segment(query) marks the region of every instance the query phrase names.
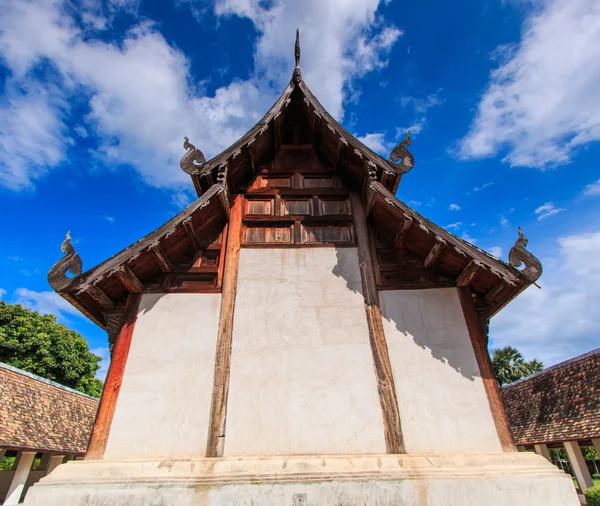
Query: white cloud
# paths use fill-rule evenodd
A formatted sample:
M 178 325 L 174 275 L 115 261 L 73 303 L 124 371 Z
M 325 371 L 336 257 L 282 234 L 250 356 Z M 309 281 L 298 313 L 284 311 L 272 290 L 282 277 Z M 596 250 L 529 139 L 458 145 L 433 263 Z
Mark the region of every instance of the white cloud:
M 102 357 L 100 364 L 100 369 L 96 373 L 95 377 L 100 380 L 104 382 L 106 378 L 107 373 L 110 362 L 110 353 L 108 347 L 100 347 L 89 350 L 94 354 Z
M 444 100 L 440 98 L 440 96 L 442 89 L 439 89 L 438 91 L 428 96 L 423 98 L 412 96 L 402 96 L 400 100 L 402 107 L 411 107 L 417 113 L 425 113 L 431 108 L 435 106 L 443 104 Z
M 477 243 L 477 239 L 470 236 L 469 232 L 465 230 L 461 236 L 462 239 L 474 245 Z
M 106 221 L 112 224 L 113 223 L 115 222 L 115 218 L 113 216 L 105 215 L 101 217 Z
M 303 75 L 326 107 L 338 118 L 343 117 L 343 103 L 355 89 L 355 79 L 387 65 L 387 55 L 403 32 L 375 17 L 379 0 L 280 2 L 266 6 L 262 3 L 243 0 L 218 1 L 215 9 L 218 15 L 233 14 L 249 17 L 260 32 L 255 51 L 255 69 L 248 81 L 234 80 L 208 97 L 200 84 L 192 82 L 189 61 L 181 51 L 170 44 L 151 21 L 140 22 L 117 41 L 94 37 L 111 23 L 111 15 L 118 9 L 137 10 L 137 1 L 116 0 L 103 9 L 98 1 L 91 0 L 81 5 L 78 14 L 85 21 L 82 29 L 68 13 L 65 0 L 7 0 L 0 5 L 0 57 L 10 70 L 0 107 L 0 185 L 16 190 L 33 187 L 36 180 L 65 161 L 73 141 L 66 126 L 71 99 L 87 99 L 90 113 L 72 129 L 78 137 L 92 136 L 100 143 L 95 152 L 102 162 L 113 167 L 131 164 L 148 184 L 190 192 L 189 177 L 179 169 L 179 160 L 184 153 L 182 143 L 184 134 L 209 157 L 218 153 L 236 140 L 265 113 L 292 74 L 295 26 L 302 28 Z M 52 67 L 51 79 L 35 77 L 40 70 Z
M 5 294 L 6 296 L 7 291 L 4 289 L 0 288 L 0 298 L 4 298 Z
M 457 204 L 453 203 L 452 202 L 449 206 L 449 210 L 453 211 L 457 211 L 461 209 L 461 206 Z
M 600 101 L 600 60 L 596 51 L 600 44 L 600 3 L 596 0 L 549 0 L 531 8 L 531 13 L 524 24 L 521 41 L 517 45 L 500 47 L 495 53 L 502 57 L 502 63 L 491 74 L 489 83 L 478 106 L 477 112 L 468 134 L 461 142 L 461 157 L 466 158 L 490 157 L 507 148 L 505 159 L 511 166 L 544 167 L 570 162 L 575 148 L 600 139 L 600 110 L 597 106 Z
M 452 230 L 457 230 L 461 228 L 463 224 L 459 221 L 460 222 L 457 222 L 446 225 L 446 228 Z
M 357 136 L 355 135 L 357 139 L 371 149 L 385 158 L 389 157 L 390 154 L 394 147 L 394 143 L 385 140 L 385 133 L 378 132 L 376 133 L 370 133 L 363 136 Z
M 538 221 L 543 219 L 557 214 L 565 210 L 566 209 L 558 208 L 556 207 L 553 202 L 548 202 L 535 209 L 534 213 L 536 214 Z
M 503 252 L 502 248 L 498 246 L 493 246 L 495 247 L 491 247 L 486 251 L 497 258 L 501 258 Z
M 492 320 L 491 331 L 492 347 L 501 347 L 511 345 L 522 351 L 527 358 L 539 358 L 548 366 L 597 347 L 600 333 L 600 320 L 596 317 L 600 312 L 600 257 L 596 253 L 600 247 L 600 230 L 599 232 L 574 235 L 558 238 L 558 253 L 550 258 L 542 259 L 544 274 L 540 281 L 542 290 L 532 286 L 520 295 L 496 316 Z
M 473 192 L 478 192 L 496 183 L 492 182 L 487 182 L 482 185 L 482 186 L 473 188 Z
M 18 288 L 15 292 L 15 302 L 29 309 L 37 311 L 41 314 L 52 314 L 56 316 L 58 320 L 64 323 L 69 321 L 65 315 L 70 315 L 83 316 L 76 308 L 56 293 L 52 291 L 46 291 L 38 292 L 25 288 Z
M 500 217 L 500 225 L 504 227 L 508 227 L 509 226 L 509 222 L 507 218 L 506 218 L 504 214 L 500 214 L 499 219 Z
M 584 192 L 584 195 L 589 196 L 600 196 L 600 178 L 599 180 L 594 183 L 593 183 L 586 185 Z
M 332 0 L 325 2 L 320 0 L 264 2 L 249 0 L 217 0 L 214 12 L 219 16 L 234 15 L 249 18 L 260 33 L 254 55 L 256 71 L 280 89 L 290 78 L 294 64 L 292 54 L 296 27 L 300 29 L 301 41 L 301 64 L 303 77 L 320 101 L 333 116 L 339 119 L 343 118 L 343 102 L 355 92 L 353 81 L 367 73 L 388 66 L 387 57 L 391 49 L 403 32 L 375 16 L 380 0 Z
M 413 200 L 409 200 L 408 203 L 409 206 L 414 207 L 419 207 L 423 204 L 422 203 L 421 201 Z

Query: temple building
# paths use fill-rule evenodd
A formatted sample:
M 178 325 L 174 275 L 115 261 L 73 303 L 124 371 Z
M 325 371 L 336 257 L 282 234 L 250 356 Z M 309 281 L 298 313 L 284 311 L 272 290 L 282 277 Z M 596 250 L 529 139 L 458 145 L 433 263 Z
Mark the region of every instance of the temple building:
M 82 262 L 67 236 L 62 247 L 64 256 L 49 272 L 50 285 L 62 296 L 108 332 L 113 356 L 85 460 L 64 464 L 29 490 L 26 505 L 333 505 L 574 506 L 579 503 L 570 477 L 536 454 L 516 452 L 487 350 L 488 320 L 541 276 L 541 265 L 526 248 L 527 240 L 521 231 L 507 264 L 435 225 L 394 196 L 402 179 L 413 167 L 409 134 L 392 152 L 389 161 L 374 153 L 341 127 L 317 101 L 302 78 L 298 37 L 295 69 L 287 88 L 266 115 L 235 144 L 209 161 L 186 137 L 181 167 L 191 178 L 199 198 L 170 221 L 96 267 L 82 273 Z

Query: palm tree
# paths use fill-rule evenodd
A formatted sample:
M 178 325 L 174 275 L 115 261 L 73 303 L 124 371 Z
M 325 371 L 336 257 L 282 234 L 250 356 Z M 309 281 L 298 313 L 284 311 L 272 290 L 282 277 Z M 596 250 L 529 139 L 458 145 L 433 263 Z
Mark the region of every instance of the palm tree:
M 526 361 L 520 352 L 511 346 L 508 346 L 501 349 L 494 349 L 492 355 L 492 365 L 497 380 L 500 385 L 508 384 L 528 376 L 543 369 L 543 363 L 535 359 L 531 361 Z

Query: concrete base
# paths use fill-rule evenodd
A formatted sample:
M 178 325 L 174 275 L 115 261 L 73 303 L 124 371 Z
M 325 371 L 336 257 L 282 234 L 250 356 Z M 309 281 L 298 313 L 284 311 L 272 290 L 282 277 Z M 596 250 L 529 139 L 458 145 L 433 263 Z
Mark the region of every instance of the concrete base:
M 25 502 L 26 506 L 58 505 L 65 506 L 85 506 L 238 505 L 266 505 L 402 506 L 579 506 L 579 501 L 570 477 L 534 453 L 505 453 L 466 455 L 391 455 L 307 456 L 206 459 L 92 461 L 76 461 L 60 466 L 50 475 L 31 488 Z

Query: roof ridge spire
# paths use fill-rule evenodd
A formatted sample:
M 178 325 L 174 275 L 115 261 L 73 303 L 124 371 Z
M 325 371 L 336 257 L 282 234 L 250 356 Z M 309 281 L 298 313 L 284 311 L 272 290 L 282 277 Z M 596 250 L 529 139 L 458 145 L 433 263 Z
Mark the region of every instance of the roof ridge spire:
M 295 52 L 294 50 L 295 58 L 295 66 L 293 74 L 293 80 L 297 83 L 301 81 L 302 79 L 300 68 L 300 59 L 301 53 L 300 46 L 299 31 L 298 27 L 296 31 Z

